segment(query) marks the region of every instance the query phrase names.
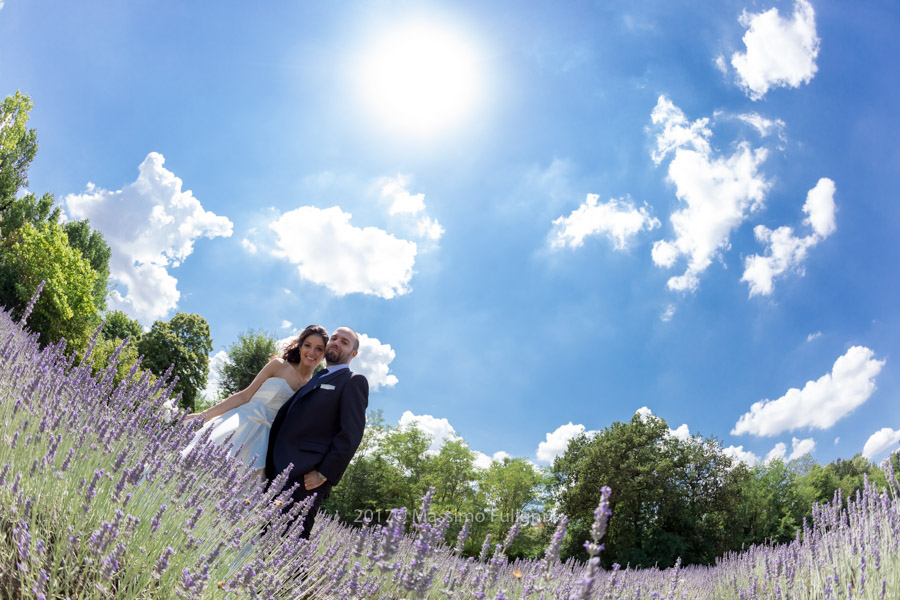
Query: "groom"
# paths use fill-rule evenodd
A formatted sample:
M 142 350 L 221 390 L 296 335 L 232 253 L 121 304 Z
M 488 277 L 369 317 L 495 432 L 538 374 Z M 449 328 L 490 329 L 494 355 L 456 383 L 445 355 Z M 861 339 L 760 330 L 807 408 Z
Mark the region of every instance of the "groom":
M 305 520 L 302 537 L 308 538 L 316 514 L 320 505 L 340 479 L 361 441 L 365 425 L 365 413 L 368 402 L 368 382 L 364 375 L 350 372 L 349 363 L 358 354 L 359 338 L 355 331 L 348 327 L 340 327 L 333 333 L 326 346 L 325 355 L 327 367 L 315 375 L 282 406 L 276 415 L 271 428 L 266 459 L 266 477 L 271 481 L 292 463 L 292 467 L 285 489 L 299 482 L 300 486 L 293 493 L 294 502 L 300 502 L 312 495 L 317 494 Z

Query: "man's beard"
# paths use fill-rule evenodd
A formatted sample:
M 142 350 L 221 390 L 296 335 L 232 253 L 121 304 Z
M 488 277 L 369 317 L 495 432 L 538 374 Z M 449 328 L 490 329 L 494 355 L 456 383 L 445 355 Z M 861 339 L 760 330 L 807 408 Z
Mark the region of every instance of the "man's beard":
M 325 356 L 327 362 L 335 364 L 339 363 L 343 356 L 341 352 L 338 348 L 329 348 L 331 349 L 326 349 Z

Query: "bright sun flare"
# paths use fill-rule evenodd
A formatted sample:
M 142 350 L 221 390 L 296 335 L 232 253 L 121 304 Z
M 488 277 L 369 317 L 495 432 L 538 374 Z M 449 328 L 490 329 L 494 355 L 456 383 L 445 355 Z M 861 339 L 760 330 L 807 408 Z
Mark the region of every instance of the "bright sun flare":
M 479 74 L 474 53 L 468 44 L 448 31 L 428 24 L 416 23 L 391 32 L 369 54 L 363 64 L 363 93 L 380 124 L 400 133 L 430 136 L 454 126 L 474 107 L 479 87 Z

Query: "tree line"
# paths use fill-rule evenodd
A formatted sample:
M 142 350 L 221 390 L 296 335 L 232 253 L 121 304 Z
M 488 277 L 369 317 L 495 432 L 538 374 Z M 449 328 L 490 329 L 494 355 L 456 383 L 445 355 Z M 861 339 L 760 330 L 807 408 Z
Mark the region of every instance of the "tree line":
M 435 488 L 431 515 L 450 514 L 449 544 L 465 525 L 470 529 L 465 553 L 477 555 L 486 536 L 498 544 L 518 518 L 521 532 L 509 550 L 510 555 L 536 559 L 547 545 L 561 515 L 568 517 L 569 526 L 561 557 L 586 558 L 582 542 L 587 539 L 602 485 L 612 488 L 612 516 L 602 560 L 605 566 L 669 567 L 680 557 L 684 564 L 709 564 L 724 553 L 754 544 L 784 542 L 793 538 L 811 513 L 813 503 L 830 501 L 837 492 L 846 499 L 862 487 L 864 478 L 884 486 L 884 473 L 860 455 L 821 466 L 809 456 L 789 463 L 776 460 L 751 467 L 733 460 L 714 437 L 675 438 L 662 418 L 636 415 L 628 422 L 615 422 L 596 434 L 576 436 L 548 468 L 538 468 L 527 459 L 509 457 L 478 467 L 475 454 L 461 437 L 445 441 L 436 452 L 428 435 L 414 426 L 391 426 L 378 411 L 370 413 L 363 442 L 342 481 L 322 507 L 348 524 L 385 523 L 392 508 L 405 507 L 412 519 L 427 489 Z M 110 248 L 88 221 L 64 221 L 51 193 L 38 196 L 28 191 L 27 171 L 38 149 L 36 131 L 27 127 L 32 101 L 19 91 L 0 103 L 0 304 L 21 318 L 41 281 L 45 283 L 28 319 L 28 326 L 39 334 L 42 345 L 64 340 L 74 362 L 90 360 L 97 371 L 106 368 L 113 353 L 119 353 L 118 377 L 123 377 L 136 365 L 156 376 L 179 377 L 175 389 L 183 408 L 196 411 L 207 381 L 212 343 L 208 322 L 200 315 L 179 313 L 146 329 L 121 311 L 108 310 Z M 228 348 L 229 359 L 219 372 L 221 399 L 245 387 L 275 352 L 274 335 L 249 330 Z M 892 457 L 895 472 L 900 467 L 896 453 Z

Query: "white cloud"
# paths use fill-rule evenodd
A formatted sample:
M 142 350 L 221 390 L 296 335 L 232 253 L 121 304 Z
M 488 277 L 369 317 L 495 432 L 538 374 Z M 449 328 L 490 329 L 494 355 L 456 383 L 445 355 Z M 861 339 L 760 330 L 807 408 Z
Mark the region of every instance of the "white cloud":
M 501 450 L 496 452 L 492 455 L 492 462 L 500 462 L 506 459 L 512 458 L 512 456 L 506 452 Z
M 613 243 L 614 249 L 619 250 L 625 249 L 633 237 L 643 230 L 652 230 L 660 226 L 659 220 L 650 216 L 646 206 L 637 207 L 628 199 L 611 199 L 605 203 L 598 203 L 599 196 L 595 194 L 588 194 L 585 201 L 567 217 L 562 216 L 553 221 L 555 235 L 551 241 L 551 247 L 568 247 L 576 248 L 582 245 L 585 237 L 592 235 L 606 235 Z
M 760 436 L 773 436 L 785 431 L 792 431 L 803 428 L 812 429 L 827 429 L 866 401 L 876 389 L 875 379 L 886 361 L 873 359 L 874 352 L 867 347 L 854 346 L 836 360 L 831 373 L 824 375 L 817 380 L 807 382 L 803 389 L 792 388 L 783 396 L 775 400 L 764 400 L 754 403 L 749 411 L 740 417 L 730 434 L 737 435 L 748 433 Z
M 400 427 L 414 426 L 431 437 L 432 441 L 429 451 L 434 452 L 438 452 L 445 441 L 452 440 L 458 440 L 459 438 L 454 429 L 446 418 L 437 418 L 431 415 L 416 415 L 407 409 L 401 416 L 398 423 Z
M 544 463 L 552 463 L 555 458 L 563 454 L 567 448 L 570 440 L 583 433 L 593 433 L 585 431 L 585 426 L 581 424 L 574 424 L 571 422 L 561 426 L 552 432 L 546 434 L 546 440 L 539 443 L 536 453 L 538 461 Z
M 754 112 L 738 115 L 738 119 L 754 127 L 762 137 L 766 137 L 776 132 L 782 140 L 784 140 L 783 131 L 785 127 L 785 122 L 779 118 L 774 120 L 763 117 L 757 113 Z
M 390 364 L 397 355 L 389 344 L 383 344 L 376 338 L 360 333 L 360 343 L 359 354 L 352 360 L 351 369 L 366 376 L 369 382 L 370 390 L 377 391 L 383 387 L 392 387 L 398 383 L 398 378 L 390 372 Z
M 219 371 L 225 364 L 229 362 L 228 355 L 225 351 L 219 351 L 209 359 L 209 372 L 206 386 L 201 394 L 205 401 L 216 403 L 218 402 L 218 389 L 220 382 Z
M 293 325 L 290 321 L 286 320 L 283 320 L 281 324 L 281 328 L 284 329 L 290 329 Z
M 817 331 L 819 332 L 810 333 L 807 337 L 807 341 L 809 342 L 814 340 L 822 336 L 822 331 Z
M 683 424 L 676 429 L 668 428 L 668 435 L 676 438 L 682 441 L 686 441 L 692 437 L 687 424 Z M 639 416 L 641 420 L 645 422 L 652 415 L 652 411 L 648 407 L 644 406 L 636 410 L 635 414 Z
M 795 437 L 792 440 L 792 451 L 788 458 L 789 461 L 793 461 L 813 452 L 815 450 L 816 444 L 812 438 L 802 439 L 802 440 Z
M 805 260 L 809 250 L 835 231 L 835 206 L 833 197 L 836 190 L 834 182 L 827 178 L 822 178 L 808 193 L 803 209 L 808 216 L 803 222 L 813 229 L 813 233 L 804 237 L 795 237 L 792 228 L 785 226 L 772 230 L 762 225 L 755 226 L 754 232 L 758 241 L 768 246 L 766 256 L 754 255 L 745 258 L 745 269 L 741 281 L 749 282 L 750 296 L 771 294 L 774 289 L 774 279 L 787 271 L 798 269 Z
M 728 249 L 730 234 L 754 211 L 761 207 L 770 185 L 757 171 L 768 155 L 764 148 L 752 148 L 746 143 L 740 143 L 729 157 L 714 156 L 708 140 L 711 135 L 707 118 L 689 124 L 683 112 L 665 96 L 661 96 L 650 117 L 657 130 L 657 148 L 653 153 L 653 160 L 658 164 L 670 153 L 675 152 L 666 177 L 676 186 L 676 195 L 686 206 L 669 216 L 675 233 L 674 241 L 662 240 L 655 242 L 652 251 L 653 261 L 657 266 L 671 268 L 682 255 L 688 258 L 685 274 L 669 278 L 668 287 L 676 291 L 695 292 L 699 285 L 699 277 L 722 251 Z
M 483 453 L 479 451 L 474 451 L 474 463 L 477 468 L 484 469 L 489 469 L 493 461 L 490 457 Z
M 669 429 L 669 435 L 678 439 L 682 441 L 686 441 L 691 438 L 691 435 L 687 424 L 683 424 L 674 430 Z
M 747 29 L 743 37 L 746 53 L 738 52 L 732 55 L 731 63 L 738 73 L 738 84 L 754 100 L 760 99 L 773 87 L 797 87 L 810 81 L 817 71 L 816 61 L 820 41 L 816 31 L 814 9 L 807 0 L 797 0 L 794 5 L 794 13 L 790 19 L 783 19 L 776 8 L 758 14 L 743 12 L 740 18 L 741 25 Z
M 389 203 L 388 215 L 402 217 L 408 228 L 414 235 L 436 241 L 441 238 L 445 230 L 436 219 L 429 217 L 426 213 L 425 197 L 424 193 L 412 194 L 406 189 L 411 183 L 411 177 L 404 175 L 398 175 L 395 179 L 385 178 L 380 180 L 381 189 L 380 194 L 381 200 Z
M 898 444 L 900 444 L 900 429 L 896 430 L 886 427 L 874 433 L 868 438 L 864 446 L 862 453 L 865 458 L 871 460 L 886 451 L 892 448 L 897 449 Z
M 802 209 L 807 215 L 804 224 L 811 226 L 818 237 L 823 240 L 836 230 L 834 195 L 836 191 L 835 183 L 830 178 L 821 178 L 813 189 L 808 192 L 806 201 Z
M 764 463 L 768 463 L 774 460 L 784 460 L 787 451 L 786 444 L 782 442 L 779 442 L 767 454 L 764 460 Z
M 663 322 L 670 322 L 676 312 L 676 308 L 673 304 L 669 304 L 664 311 L 660 317 Z
M 714 63 L 716 67 L 723 75 L 727 75 L 728 70 L 727 61 L 723 55 L 718 55 L 715 60 Z
M 182 180 L 163 167 L 165 158 L 156 152 L 149 154 L 140 166 L 137 180 L 116 191 L 101 189 L 89 183 L 84 193 L 65 196 L 65 207 L 69 218 L 90 220 L 91 226 L 102 233 L 111 250 L 110 277 L 128 290 L 124 295 L 117 290 L 111 292 L 110 307 L 123 310 L 145 324 L 164 317 L 177 306 L 180 294 L 177 288 L 177 279 L 169 273 L 168 267 L 176 267 L 192 253 L 194 242 L 199 238 L 229 237 L 232 233 L 231 220 L 205 210 L 189 190 L 182 190 Z
M 258 251 L 258 247 L 251 241 L 247 238 L 242 238 L 241 243 L 242 247 L 246 249 L 250 254 L 256 254 Z
M 304 206 L 286 213 L 269 225 L 276 234 L 278 249 L 272 253 L 296 265 L 301 278 L 326 287 L 339 296 L 354 293 L 370 294 L 388 299 L 408 293 L 417 249 L 415 242 L 396 238 L 383 230 L 373 227 L 358 228 L 350 224 L 351 214 L 343 212 L 338 206 L 322 209 L 310 206 Z
M 757 465 L 760 461 L 759 457 L 750 451 L 745 451 L 742 446 L 732 446 L 723 448 L 723 453 L 730 457 L 737 462 L 741 462 L 752 468 Z

